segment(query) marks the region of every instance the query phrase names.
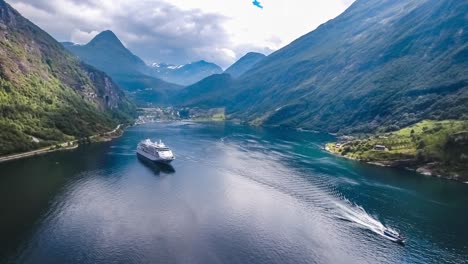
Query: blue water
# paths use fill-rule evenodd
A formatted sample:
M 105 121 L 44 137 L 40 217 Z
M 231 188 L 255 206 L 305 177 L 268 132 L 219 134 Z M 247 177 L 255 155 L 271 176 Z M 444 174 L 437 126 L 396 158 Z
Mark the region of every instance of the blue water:
M 441 179 L 422 176 L 408 171 L 373 166 L 335 157 L 322 150 L 323 144 L 334 139 L 328 135 L 291 130 L 254 128 L 228 124 L 160 123 L 129 128 L 122 137 L 111 142 L 90 145 L 74 150 L 0 164 L 0 213 L 0 262 L 15 263 L 289 263 L 468 263 L 468 185 Z M 174 150 L 177 158 L 170 167 L 155 166 L 137 159 L 135 149 L 138 142 L 144 138 L 161 139 Z M 400 246 L 381 235 L 384 226 L 399 230 L 407 239 L 407 246 Z

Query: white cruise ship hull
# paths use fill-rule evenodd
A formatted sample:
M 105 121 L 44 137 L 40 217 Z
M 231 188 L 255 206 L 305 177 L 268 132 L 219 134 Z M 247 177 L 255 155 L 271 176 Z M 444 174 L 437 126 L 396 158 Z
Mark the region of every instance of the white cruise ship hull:
M 145 158 L 150 161 L 154 162 L 158 162 L 167 164 L 171 163 L 174 159 L 173 157 L 171 158 L 164 158 L 158 157 L 154 155 L 152 155 L 143 151 L 139 149 L 137 149 L 137 154 L 142 157 Z

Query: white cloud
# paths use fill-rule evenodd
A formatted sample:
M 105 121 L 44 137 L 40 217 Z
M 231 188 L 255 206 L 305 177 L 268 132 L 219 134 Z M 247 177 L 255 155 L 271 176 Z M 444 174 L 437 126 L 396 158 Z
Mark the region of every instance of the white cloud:
M 78 29 L 75 29 L 72 33 L 70 38 L 71 42 L 73 42 L 79 44 L 84 44 L 88 42 L 98 34 L 100 33 L 98 31 L 94 31 L 88 32 L 82 31 Z
M 252 5 L 251 0 L 232 0 L 228 1 L 212 0 L 197 1 L 193 0 L 141 0 L 137 1 L 119 0 L 9 0 L 9 2 L 24 15 L 61 41 L 87 42 L 99 31 L 110 29 L 114 31 L 129 48 L 148 62 L 158 61 L 179 64 L 201 59 L 211 60 L 225 67 L 249 51 L 267 52 L 278 49 L 330 19 L 334 18 L 342 12 L 351 4 L 353 0 L 262 0 L 263 10 Z

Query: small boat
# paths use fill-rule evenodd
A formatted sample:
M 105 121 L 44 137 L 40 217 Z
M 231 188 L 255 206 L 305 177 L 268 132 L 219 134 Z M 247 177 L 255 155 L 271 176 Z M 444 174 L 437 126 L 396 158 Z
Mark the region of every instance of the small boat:
M 153 162 L 157 162 L 164 163 L 168 164 L 174 160 L 175 158 L 170 148 L 165 145 L 160 139 L 159 142 L 152 142 L 149 138 L 140 142 L 137 147 L 137 155 L 145 158 Z
M 405 240 L 404 239 L 397 231 L 387 228 L 386 227 L 383 233 L 384 235 L 385 236 L 391 240 L 395 242 L 400 244 L 404 244 Z

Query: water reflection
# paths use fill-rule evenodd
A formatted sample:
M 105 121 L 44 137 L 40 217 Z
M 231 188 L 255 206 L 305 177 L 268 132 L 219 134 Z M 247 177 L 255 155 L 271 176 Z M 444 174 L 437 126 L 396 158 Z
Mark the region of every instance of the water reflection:
M 467 259 L 468 192 L 465 185 L 433 178 L 425 178 L 410 172 L 372 166 L 334 157 L 320 149 L 331 136 L 283 129 L 254 128 L 221 124 L 202 124 L 168 123 L 129 128 L 122 137 L 108 143 L 90 145 L 68 152 L 59 152 L 40 157 L 0 164 L 0 262 L 23 263 L 260 263 L 460 263 Z M 134 148 L 142 138 L 163 138 L 177 155 L 175 167 L 137 159 Z M 381 236 L 382 225 L 397 229 L 409 239 L 407 247 L 399 247 Z
M 173 166 L 169 164 L 154 162 L 151 161 L 143 157 L 139 156 L 137 156 L 139 161 L 143 164 L 148 168 L 152 170 L 155 174 L 156 175 L 160 175 L 161 173 L 166 174 L 172 174 L 176 172 Z

